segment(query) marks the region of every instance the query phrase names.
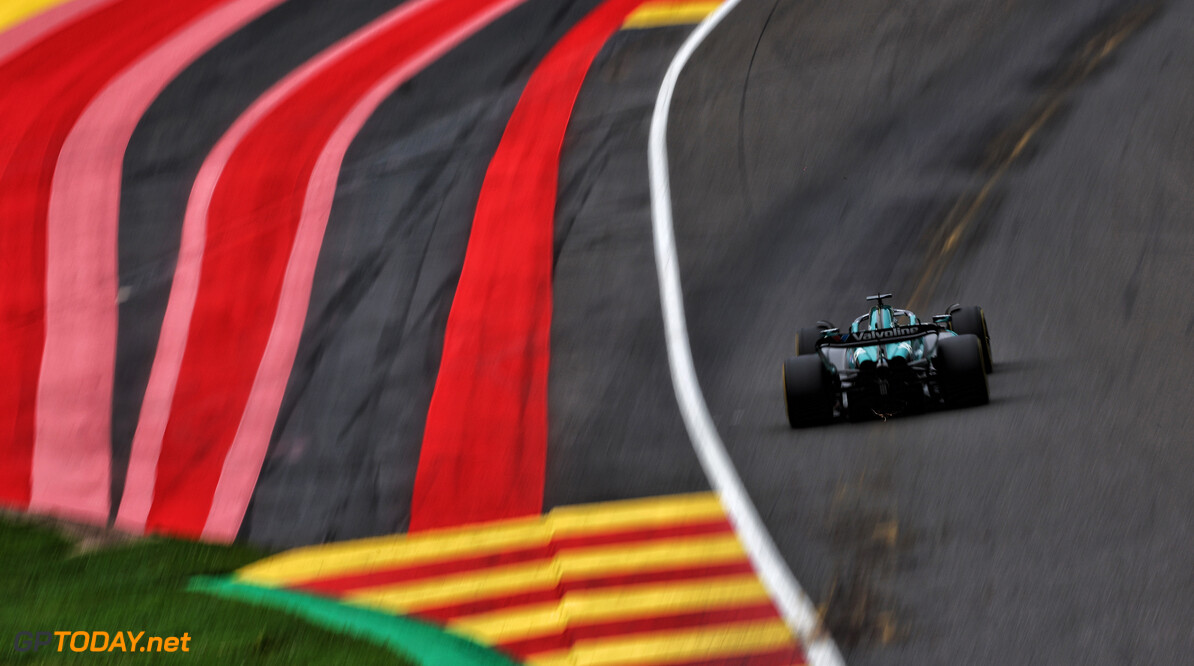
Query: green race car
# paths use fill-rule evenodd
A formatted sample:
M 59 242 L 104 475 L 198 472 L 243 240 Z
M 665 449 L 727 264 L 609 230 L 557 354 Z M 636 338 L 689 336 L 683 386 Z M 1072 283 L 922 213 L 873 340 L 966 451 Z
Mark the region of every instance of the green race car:
M 914 313 L 883 304 L 892 294 L 877 294 L 866 299 L 876 303 L 844 332 L 824 321 L 815 328 L 801 329 L 797 336 L 797 355 L 786 360 L 783 367 L 785 402 L 789 423 L 793 428 L 825 424 L 842 417 L 854 420 L 882 417 L 940 407 L 962 407 L 988 403 L 987 376 L 993 367 L 985 315 L 980 307 L 953 305 L 946 314 L 933 316 L 928 324 Z

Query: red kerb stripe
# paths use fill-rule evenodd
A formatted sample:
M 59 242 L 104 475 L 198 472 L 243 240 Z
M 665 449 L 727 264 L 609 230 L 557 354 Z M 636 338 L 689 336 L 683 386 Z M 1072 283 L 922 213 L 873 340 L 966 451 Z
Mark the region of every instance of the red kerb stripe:
M 460 278 L 446 328 L 442 359 L 427 419 L 412 501 L 411 531 L 538 514 L 542 505 L 547 437 L 547 383 L 552 295 L 553 233 L 560 151 L 571 112 L 587 71 L 601 47 L 642 0 L 607 0 L 566 34 L 534 71 L 513 113 L 483 182 Z
M 431 0 L 410 5 L 410 11 L 309 77 L 245 134 L 219 176 L 207 211 L 205 248 L 201 260 L 200 280 L 166 427 L 162 436 L 152 503 L 146 521 L 146 529 L 195 537 L 203 533 L 228 454 L 239 431 L 251 391 L 257 381 L 286 383 L 286 376 L 258 377 L 259 366 L 271 335 L 313 171 L 318 159 L 342 120 L 377 83 L 404 62 L 415 62 L 461 27 L 502 2 L 498 0 Z

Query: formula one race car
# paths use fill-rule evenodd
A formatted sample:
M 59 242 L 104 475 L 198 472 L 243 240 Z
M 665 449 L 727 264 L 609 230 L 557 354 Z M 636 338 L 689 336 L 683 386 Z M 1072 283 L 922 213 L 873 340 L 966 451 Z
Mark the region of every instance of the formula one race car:
M 987 404 L 988 397 L 987 375 L 992 368 L 989 337 L 984 313 L 980 307 L 952 305 L 945 314 L 932 316 L 932 323 L 925 323 L 913 313 L 883 304 L 892 294 L 877 294 L 866 299 L 876 303 L 868 313 L 856 318 L 846 333 L 827 322 L 818 322 L 818 327 L 801 329 L 796 339 L 797 356 L 787 359 L 783 368 L 786 411 L 792 428 L 829 423 L 839 417 L 860 420 L 940 407 L 950 408 Z

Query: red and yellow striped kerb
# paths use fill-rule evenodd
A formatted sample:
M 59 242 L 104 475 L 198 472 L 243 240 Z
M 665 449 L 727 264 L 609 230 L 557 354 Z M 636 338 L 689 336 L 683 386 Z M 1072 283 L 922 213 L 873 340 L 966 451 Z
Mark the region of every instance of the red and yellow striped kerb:
M 545 516 L 298 549 L 253 564 L 235 574 L 237 583 L 289 589 L 338 599 L 342 603 L 423 620 L 532 665 L 624 665 L 805 664 L 801 648 L 776 611 L 714 494 L 695 494 L 557 508 Z

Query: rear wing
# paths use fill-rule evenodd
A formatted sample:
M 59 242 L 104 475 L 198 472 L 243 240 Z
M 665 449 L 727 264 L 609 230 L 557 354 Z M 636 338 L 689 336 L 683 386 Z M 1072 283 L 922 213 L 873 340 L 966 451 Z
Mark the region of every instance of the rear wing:
M 917 324 L 919 325 L 899 326 L 887 329 L 872 330 L 855 333 L 848 332 L 819 338 L 816 342 L 816 347 L 819 351 L 822 347 L 840 348 L 847 348 L 871 346 L 915 340 L 930 334 L 938 334 L 947 329 L 935 324 Z

